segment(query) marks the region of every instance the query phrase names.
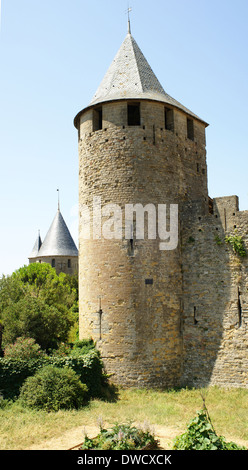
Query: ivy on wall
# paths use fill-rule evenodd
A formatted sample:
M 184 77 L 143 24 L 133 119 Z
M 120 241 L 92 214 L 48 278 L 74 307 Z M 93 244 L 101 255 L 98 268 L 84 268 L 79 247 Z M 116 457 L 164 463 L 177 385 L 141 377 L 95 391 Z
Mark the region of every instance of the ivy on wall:
M 242 257 L 246 257 L 247 255 L 246 248 L 245 250 L 244 242 L 242 238 L 242 236 L 235 235 L 233 236 L 227 236 L 225 237 L 225 241 L 226 243 L 231 245 L 235 253 Z

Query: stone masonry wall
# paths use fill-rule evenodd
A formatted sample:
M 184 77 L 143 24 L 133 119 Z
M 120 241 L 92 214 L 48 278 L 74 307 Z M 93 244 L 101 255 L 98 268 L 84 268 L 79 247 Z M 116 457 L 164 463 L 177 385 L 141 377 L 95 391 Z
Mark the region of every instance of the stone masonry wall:
M 83 205 L 91 209 L 94 197 L 101 197 L 102 208 L 109 203 L 118 204 L 124 213 L 125 204 L 170 204 L 199 199 L 205 212 L 208 205 L 204 125 L 195 121 L 195 140 L 187 139 L 187 119 L 185 114 L 178 110 L 174 109 L 174 132 L 165 129 L 164 114 L 164 105 L 156 102 L 140 101 L 141 126 L 127 126 L 127 101 L 102 104 L 102 129 L 93 132 L 93 108 L 81 113 L 79 137 L 79 197 L 80 211 L 79 234 L 80 337 L 92 336 L 101 352 L 108 373 L 112 374 L 112 381 L 129 386 L 177 386 L 181 381 L 183 344 L 182 325 L 182 279 L 181 246 L 172 251 L 159 251 L 159 238 L 148 240 L 146 234 L 144 240 L 126 240 L 122 231 L 120 240 L 92 239 L 92 231 L 89 240 L 83 237 L 85 225 Z M 111 214 L 101 220 L 105 223 Z
M 30 263 L 33 262 L 49 263 L 52 267 L 52 259 L 56 260 L 55 261 L 55 268 L 58 275 L 61 271 L 67 274 L 74 274 L 78 272 L 78 257 L 52 256 L 54 257 L 46 257 L 30 259 Z M 68 266 L 68 261 L 70 258 L 70 266 Z
M 226 236 L 241 236 L 248 251 L 248 211 L 239 212 L 237 196 L 217 198 L 212 201 L 208 199 L 205 136 L 205 126 L 200 121 L 194 120 L 194 137 L 187 136 L 187 115 L 174 107 L 174 131 L 165 129 L 164 104 L 148 101 L 140 101 L 141 126 L 127 126 L 127 101 L 102 103 L 102 129 L 93 132 L 94 108 L 89 108 L 80 114 L 79 129 L 79 198 L 80 210 L 79 233 L 79 255 L 80 337 L 93 337 L 102 354 L 107 372 L 112 374 L 112 381 L 128 386 L 147 386 L 158 387 L 219 385 L 226 387 L 248 387 L 248 349 L 247 329 L 248 319 L 248 256 L 242 257 L 233 251 L 232 246 L 226 242 Z M 110 203 L 119 205 L 123 216 L 125 204 L 179 204 L 179 244 L 177 249 L 172 251 L 159 251 L 159 238 L 148 240 L 146 231 L 144 240 L 127 240 L 124 236 L 124 219 L 119 239 L 107 240 L 103 237 L 92 240 L 92 225 L 90 238 L 84 239 L 85 224 L 83 206 L 92 209 L 93 196 L 100 196 L 102 207 Z M 109 220 L 109 213 L 102 217 L 102 225 Z
M 194 386 L 215 385 L 227 387 L 248 387 L 248 281 L 247 277 L 248 267 L 248 256 L 242 257 L 235 253 L 230 245 L 224 240 L 228 236 L 242 236 L 245 245 L 248 249 L 247 229 L 248 225 L 248 212 L 238 212 L 238 200 L 236 196 L 213 199 L 213 212 L 203 216 L 200 205 L 196 203 L 184 208 L 184 229 L 182 237 L 184 308 L 184 336 L 183 340 L 184 360 L 182 380 L 182 385 Z

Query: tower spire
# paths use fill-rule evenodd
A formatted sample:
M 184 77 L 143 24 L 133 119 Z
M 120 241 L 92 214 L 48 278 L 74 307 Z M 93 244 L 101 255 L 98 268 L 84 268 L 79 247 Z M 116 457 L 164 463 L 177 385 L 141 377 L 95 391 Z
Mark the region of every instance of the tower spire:
M 131 34 L 131 28 L 130 17 L 130 13 L 132 10 L 132 8 L 128 6 L 127 12 L 128 16 L 128 33 Z
M 58 211 L 60 211 L 60 204 L 59 193 L 59 189 L 57 189 L 58 195 Z

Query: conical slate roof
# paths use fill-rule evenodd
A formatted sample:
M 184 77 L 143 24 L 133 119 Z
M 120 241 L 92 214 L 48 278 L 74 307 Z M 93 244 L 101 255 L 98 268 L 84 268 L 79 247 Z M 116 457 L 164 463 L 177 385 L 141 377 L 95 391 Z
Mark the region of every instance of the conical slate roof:
M 188 114 L 202 121 L 201 119 L 180 103 L 166 93 L 154 73 L 132 35 L 129 31 L 128 33 L 108 70 L 96 92 L 89 106 L 113 100 L 128 99 L 150 99 L 166 103 L 174 106 L 182 110 Z
M 59 209 L 58 210 L 53 221 L 37 255 L 38 257 L 57 256 L 78 256 L 78 251 L 76 246 L 72 238 L 67 226 Z
M 34 258 L 36 258 L 38 255 L 38 253 L 42 244 L 41 238 L 39 233 L 35 243 L 32 251 L 29 257 L 29 259 Z

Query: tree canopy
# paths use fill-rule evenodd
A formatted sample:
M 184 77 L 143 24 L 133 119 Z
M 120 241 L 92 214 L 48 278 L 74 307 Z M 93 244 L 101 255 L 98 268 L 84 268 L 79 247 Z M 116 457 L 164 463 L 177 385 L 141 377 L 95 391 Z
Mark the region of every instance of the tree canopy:
M 70 329 L 74 327 L 78 319 L 78 282 L 77 275 L 68 275 L 64 273 L 57 274 L 55 269 L 48 264 L 44 263 L 34 263 L 22 267 L 9 276 L 3 276 L 0 280 L 0 321 L 3 326 L 3 346 L 12 343 L 19 337 L 28 337 L 32 338 L 44 349 L 57 348 L 61 342 L 67 341 Z

